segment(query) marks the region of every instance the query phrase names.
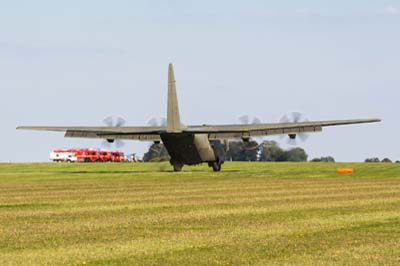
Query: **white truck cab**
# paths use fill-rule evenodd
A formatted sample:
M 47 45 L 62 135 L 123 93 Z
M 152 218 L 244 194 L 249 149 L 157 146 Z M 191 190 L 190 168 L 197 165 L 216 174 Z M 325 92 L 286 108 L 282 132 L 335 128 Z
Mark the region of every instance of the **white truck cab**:
M 68 163 L 76 162 L 77 160 L 76 154 L 74 151 L 68 150 L 52 150 L 50 154 L 50 160 L 54 162 L 70 162 Z

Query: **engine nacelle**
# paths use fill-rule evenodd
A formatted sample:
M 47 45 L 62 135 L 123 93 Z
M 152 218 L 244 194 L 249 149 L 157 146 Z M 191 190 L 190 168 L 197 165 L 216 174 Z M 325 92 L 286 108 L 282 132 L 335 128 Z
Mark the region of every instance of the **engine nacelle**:
M 107 139 L 107 142 L 110 143 L 114 143 L 115 140 L 113 139 Z
M 293 140 L 296 139 L 297 135 L 295 134 L 289 134 L 289 136 L 288 134 L 289 138 Z

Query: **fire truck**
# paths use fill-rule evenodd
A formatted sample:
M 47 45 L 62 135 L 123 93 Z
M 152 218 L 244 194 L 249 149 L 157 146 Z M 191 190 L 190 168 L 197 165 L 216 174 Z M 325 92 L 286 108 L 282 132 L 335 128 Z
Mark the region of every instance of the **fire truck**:
M 123 152 L 117 151 L 113 152 L 111 152 L 112 157 L 112 161 L 115 162 L 123 162 L 125 161 L 125 157 Z
M 117 151 L 105 151 L 93 149 L 59 149 L 57 150 L 53 150 L 50 154 L 50 160 L 57 162 L 125 162 L 125 157 L 123 152 Z
M 54 162 L 67 162 L 71 163 L 72 162 L 76 162 L 77 160 L 76 154 L 76 150 L 68 149 L 58 149 L 60 150 L 55 150 L 51 151 L 50 156 L 50 160 Z
M 112 152 L 106 151 L 100 151 L 100 161 L 103 162 L 108 162 L 112 161 Z
M 119 151 L 100 151 L 99 153 L 100 158 L 99 161 L 102 162 L 121 162 L 125 161 L 125 158 L 123 153 Z
M 100 153 L 98 150 L 92 149 L 80 149 L 82 150 L 77 150 L 76 153 L 77 161 L 80 162 L 98 162 L 102 161 L 101 158 Z

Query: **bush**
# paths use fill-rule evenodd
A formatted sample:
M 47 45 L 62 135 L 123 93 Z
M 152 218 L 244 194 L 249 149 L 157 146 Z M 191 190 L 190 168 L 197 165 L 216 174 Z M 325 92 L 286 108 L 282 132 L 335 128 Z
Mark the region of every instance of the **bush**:
M 315 158 L 310 161 L 312 162 L 335 162 L 335 159 L 333 157 L 329 156 L 325 157 Z
M 385 158 L 380 162 L 385 163 L 392 163 L 392 162 L 389 158 Z
M 367 159 L 364 161 L 367 163 L 379 163 L 380 161 L 380 159 L 376 157 L 371 158 Z

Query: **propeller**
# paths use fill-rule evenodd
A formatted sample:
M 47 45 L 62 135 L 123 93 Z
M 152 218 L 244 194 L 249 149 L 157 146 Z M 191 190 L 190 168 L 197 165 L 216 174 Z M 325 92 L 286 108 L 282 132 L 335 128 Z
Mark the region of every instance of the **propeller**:
M 152 118 L 148 120 L 147 124 L 150 126 L 155 127 L 165 127 L 166 125 L 166 118 L 162 117 L 152 117 Z
M 247 115 L 242 115 L 244 116 L 240 116 L 238 119 L 241 124 L 250 125 L 255 125 L 260 124 L 262 123 L 261 119 L 255 116 Z M 261 143 L 263 140 L 263 138 L 261 137 L 253 137 L 252 139 L 259 143 Z
M 249 125 L 250 124 L 260 124 L 262 123 L 260 119 L 257 117 L 248 115 L 245 115 L 241 116 L 237 119 L 241 122 L 240 123 Z
M 147 121 L 147 125 L 153 127 L 166 127 L 167 122 L 166 118 L 162 117 L 152 117 Z M 160 144 L 160 141 L 156 141 L 153 143 L 157 144 Z
M 286 114 L 280 119 L 280 123 L 297 123 L 306 122 L 310 121 L 305 117 L 305 115 L 299 112 L 293 112 Z M 308 134 L 304 133 L 300 133 L 298 134 L 290 134 L 288 137 L 287 143 L 290 145 L 297 145 L 297 139 L 298 139 L 303 142 L 307 140 L 309 136 Z M 281 138 L 285 138 L 285 136 L 281 136 Z
M 104 124 L 109 127 L 121 127 L 125 125 L 126 121 L 125 119 L 119 116 L 109 116 L 105 118 L 104 117 L 103 122 Z M 120 148 L 124 146 L 126 144 L 122 141 L 117 139 L 108 139 L 103 141 L 102 146 L 109 148 L 110 148 L 112 144 L 114 144 L 116 148 Z

